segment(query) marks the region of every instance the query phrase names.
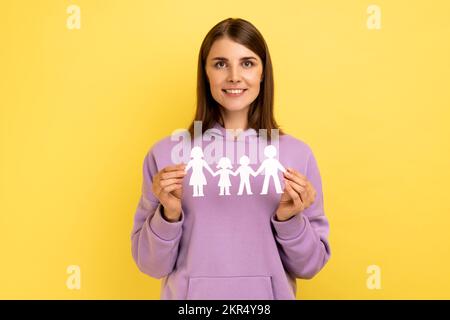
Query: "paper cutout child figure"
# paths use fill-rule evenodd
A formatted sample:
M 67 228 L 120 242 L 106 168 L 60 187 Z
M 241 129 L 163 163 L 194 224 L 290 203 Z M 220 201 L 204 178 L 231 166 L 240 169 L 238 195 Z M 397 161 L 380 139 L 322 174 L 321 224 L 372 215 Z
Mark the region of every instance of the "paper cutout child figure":
M 205 175 L 203 173 L 203 166 L 214 176 L 214 173 L 206 161 L 203 159 L 204 155 L 202 149 L 197 146 L 191 149 L 190 155 L 192 159 L 187 164 L 185 168 L 185 173 L 192 167 L 192 173 L 190 178 L 189 185 L 193 185 L 193 197 L 197 197 L 204 196 L 203 191 L 203 186 L 207 184 Z
M 220 174 L 220 178 L 218 184 L 219 188 L 220 186 L 220 191 L 219 195 L 230 195 L 230 190 L 231 182 L 229 176 L 231 174 L 235 176 L 236 174 L 232 171 L 232 167 L 230 159 L 226 157 L 221 157 L 216 168 L 221 168 L 213 174 L 215 176 Z
M 239 190 L 237 194 L 238 195 L 242 195 L 243 193 L 244 185 L 245 187 L 246 192 L 249 196 L 253 194 L 251 190 L 249 178 L 250 174 L 253 176 L 257 175 L 255 171 L 248 165 L 250 163 L 250 159 L 246 156 L 245 155 L 240 158 L 240 167 L 235 171 L 234 175 L 240 174 L 240 181 Z
M 267 194 L 268 192 L 269 179 L 272 177 L 273 178 L 277 194 L 283 193 L 280 183 L 278 175 L 278 170 L 283 171 L 281 172 L 286 172 L 286 170 L 277 159 L 275 159 L 277 152 L 276 148 L 272 145 L 267 145 L 264 150 L 264 154 L 267 158 L 264 160 L 259 168 L 256 172 L 255 176 L 260 174 L 264 169 L 264 174 L 265 176 L 262 190 L 260 194 Z

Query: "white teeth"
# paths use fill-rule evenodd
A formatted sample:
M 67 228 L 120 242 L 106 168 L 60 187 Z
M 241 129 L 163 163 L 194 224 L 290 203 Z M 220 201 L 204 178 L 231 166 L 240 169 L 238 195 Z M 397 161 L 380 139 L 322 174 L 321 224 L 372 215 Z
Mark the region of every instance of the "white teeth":
M 244 91 L 245 90 L 242 89 L 238 90 L 225 90 L 227 93 L 238 94 Z

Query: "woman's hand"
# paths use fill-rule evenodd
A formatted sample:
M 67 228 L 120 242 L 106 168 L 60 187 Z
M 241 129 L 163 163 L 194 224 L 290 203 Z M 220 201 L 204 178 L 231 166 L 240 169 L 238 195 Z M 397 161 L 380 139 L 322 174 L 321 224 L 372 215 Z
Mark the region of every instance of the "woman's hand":
M 154 195 L 160 202 L 164 208 L 164 217 L 171 222 L 179 221 L 181 214 L 181 204 L 183 185 L 183 179 L 186 174 L 184 171 L 186 164 L 179 164 L 177 165 L 165 167 L 154 176 L 152 186 L 152 191 Z
M 314 202 L 316 195 L 316 191 L 312 185 L 305 176 L 291 168 L 288 168 L 284 174 L 285 180 L 285 187 L 284 192 L 281 197 L 279 205 L 276 212 L 276 220 L 281 221 L 287 220 L 306 209 Z

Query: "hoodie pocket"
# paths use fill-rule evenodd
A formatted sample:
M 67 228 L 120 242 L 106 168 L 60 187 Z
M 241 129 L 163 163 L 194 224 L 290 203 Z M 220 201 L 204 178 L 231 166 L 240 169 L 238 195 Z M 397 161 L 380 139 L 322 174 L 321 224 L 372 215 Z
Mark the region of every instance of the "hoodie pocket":
M 271 278 L 270 276 L 233 276 L 231 277 L 190 277 L 189 282 L 187 296 L 186 300 L 273 300 L 274 296 Z

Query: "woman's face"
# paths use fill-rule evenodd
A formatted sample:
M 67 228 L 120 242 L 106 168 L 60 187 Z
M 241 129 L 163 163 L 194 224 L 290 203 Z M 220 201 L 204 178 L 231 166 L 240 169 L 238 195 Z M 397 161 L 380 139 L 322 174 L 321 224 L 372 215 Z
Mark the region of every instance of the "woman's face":
M 228 111 L 241 111 L 247 109 L 251 103 L 255 100 L 259 93 L 263 69 L 262 62 L 258 55 L 246 47 L 228 38 L 222 38 L 214 42 L 206 60 L 206 74 L 208 78 L 213 98 L 223 107 Z M 227 89 L 245 89 L 241 92 L 236 93 L 230 92 L 226 92 Z

